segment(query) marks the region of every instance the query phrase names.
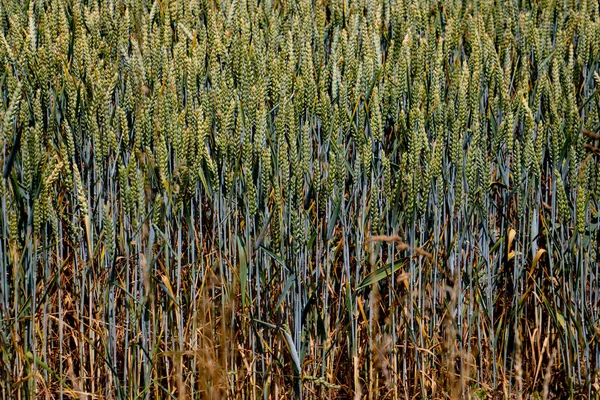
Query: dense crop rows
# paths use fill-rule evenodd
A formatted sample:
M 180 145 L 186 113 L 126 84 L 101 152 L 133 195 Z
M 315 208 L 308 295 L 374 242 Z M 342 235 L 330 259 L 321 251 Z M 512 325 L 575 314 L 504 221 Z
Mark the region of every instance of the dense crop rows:
M 169 398 L 393 398 L 594 396 L 600 385 L 600 273 L 599 269 L 600 167 L 600 16 L 598 0 L 478 1 L 375 0 L 193 0 L 88 0 L 1 0 L 0 5 L 0 133 L 2 172 L 0 183 L 0 392 L 3 398 L 74 398 Z

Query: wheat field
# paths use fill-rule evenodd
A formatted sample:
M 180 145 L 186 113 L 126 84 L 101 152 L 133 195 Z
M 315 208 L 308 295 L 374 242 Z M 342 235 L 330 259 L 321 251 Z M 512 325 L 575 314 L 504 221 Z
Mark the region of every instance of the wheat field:
M 0 399 L 584 399 L 600 397 L 600 2 L 593 0 L 0 0 Z

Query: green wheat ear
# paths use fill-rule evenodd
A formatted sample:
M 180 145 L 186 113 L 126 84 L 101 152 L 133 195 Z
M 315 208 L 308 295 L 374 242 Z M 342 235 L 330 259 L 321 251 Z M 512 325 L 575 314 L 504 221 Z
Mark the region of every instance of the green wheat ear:
M 18 83 L 15 87 L 11 94 L 10 99 L 10 104 L 7 110 L 5 111 L 3 121 L 3 135 L 4 141 L 9 142 L 13 140 L 13 124 L 18 114 L 19 113 L 22 95 L 22 84 Z

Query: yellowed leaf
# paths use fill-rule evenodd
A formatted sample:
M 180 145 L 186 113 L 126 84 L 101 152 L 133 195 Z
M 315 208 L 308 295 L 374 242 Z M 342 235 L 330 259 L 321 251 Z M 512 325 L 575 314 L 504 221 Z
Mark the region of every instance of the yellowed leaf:
M 531 267 L 532 271 L 536 266 L 540 259 L 543 254 L 547 252 L 545 249 L 539 249 L 536 254 L 532 262 L 532 266 Z
M 166 275 L 161 275 L 161 279 L 164 284 L 168 290 L 172 298 L 176 298 L 175 297 L 172 287 L 168 278 Z
M 516 231 L 515 230 L 511 228 L 509 232 L 508 237 L 507 252 L 509 253 L 509 257 L 512 247 L 512 243 L 516 235 Z M 513 255 L 514 257 L 514 254 Z

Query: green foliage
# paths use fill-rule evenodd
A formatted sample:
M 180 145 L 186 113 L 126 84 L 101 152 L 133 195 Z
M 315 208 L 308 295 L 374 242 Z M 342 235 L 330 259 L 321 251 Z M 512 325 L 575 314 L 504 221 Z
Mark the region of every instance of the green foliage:
M 597 1 L 553 1 L 303 0 L 116 0 L 112 1 L 6 0 L 0 3 L 0 104 L 2 177 L 0 181 L 0 384 L 1 397 L 194 398 L 392 398 L 597 396 L 600 344 L 600 221 L 600 7 Z

